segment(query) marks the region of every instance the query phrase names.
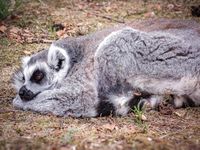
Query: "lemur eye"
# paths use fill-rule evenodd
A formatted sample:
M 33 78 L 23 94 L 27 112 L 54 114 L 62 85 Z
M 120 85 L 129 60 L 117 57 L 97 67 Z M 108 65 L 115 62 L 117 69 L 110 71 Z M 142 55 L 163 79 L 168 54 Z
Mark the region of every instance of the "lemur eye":
M 43 79 L 45 74 L 41 71 L 40 70 L 36 70 L 33 74 L 31 78 L 31 81 L 33 81 L 37 83 L 38 83 Z

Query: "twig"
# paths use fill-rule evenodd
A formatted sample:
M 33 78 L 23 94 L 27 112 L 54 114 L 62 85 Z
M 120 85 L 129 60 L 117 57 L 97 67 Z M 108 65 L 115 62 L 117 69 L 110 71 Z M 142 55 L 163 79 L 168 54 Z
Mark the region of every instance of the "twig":
M 55 40 L 43 39 L 35 39 L 37 38 L 31 40 L 29 41 L 25 41 L 30 44 L 35 43 L 51 43 Z
M 125 21 L 124 20 L 120 20 L 113 18 L 110 16 L 106 16 L 95 13 L 93 14 L 98 17 L 99 17 L 113 21 L 120 23 L 125 23 Z
M 51 43 L 56 40 L 43 39 L 39 39 L 39 42 L 44 43 Z
M 100 17 L 113 21 L 120 23 L 125 23 L 124 19 L 122 22 L 122 20 L 118 20 L 109 16 L 103 16 L 99 15 L 99 17 Z

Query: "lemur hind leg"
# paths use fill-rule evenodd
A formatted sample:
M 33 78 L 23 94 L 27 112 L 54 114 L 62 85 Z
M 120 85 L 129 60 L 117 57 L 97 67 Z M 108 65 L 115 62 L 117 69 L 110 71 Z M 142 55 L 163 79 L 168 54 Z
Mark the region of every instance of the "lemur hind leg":
M 161 107 L 165 106 L 169 106 L 175 108 L 180 108 L 193 107 L 200 106 L 198 98 L 194 97 L 194 93 L 193 95 L 180 95 L 182 96 L 167 94 L 165 95 L 153 95 L 147 98 L 140 97 L 140 102 L 138 104 L 139 108 L 150 107 L 152 109 L 158 110 L 159 111 Z
M 198 78 L 193 77 L 185 77 L 178 79 L 173 79 L 175 80 L 169 79 L 157 79 L 145 77 L 132 77 L 134 78 L 130 78 L 127 82 L 134 87 L 141 89 L 141 91 L 147 91 L 148 93 L 152 93 L 152 97 L 142 101 L 149 102 L 152 107 L 154 108 L 166 99 L 166 95 L 170 95 L 172 97 L 170 101 L 168 102 L 171 103 L 176 108 L 187 107 L 187 106 L 191 107 L 198 106 L 200 105 L 200 93 L 199 82 Z
M 180 108 L 185 107 L 183 108 L 188 107 L 193 107 L 200 106 L 200 100 L 198 96 L 199 96 L 197 92 L 194 92 L 194 93 L 190 95 L 174 96 L 173 104 L 175 108 Z

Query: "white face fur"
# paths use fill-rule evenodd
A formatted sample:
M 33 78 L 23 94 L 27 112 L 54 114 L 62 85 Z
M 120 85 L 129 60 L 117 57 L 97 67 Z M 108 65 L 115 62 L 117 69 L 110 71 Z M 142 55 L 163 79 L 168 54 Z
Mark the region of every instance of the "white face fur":
M 14 86 L 16 89 L 19 95 L 22 100 L 26 101 L 34 99 L 37 95 L 46 90 L 47 90 L 58 87 L 67 74 L 70 66 L 70 59 L 66 51 L 63 49 L 52 44 L 47 52 L 47 49 L 29 57 L 24 57 L 22 60 L 22 68 L 14 74 L 13 79 Z

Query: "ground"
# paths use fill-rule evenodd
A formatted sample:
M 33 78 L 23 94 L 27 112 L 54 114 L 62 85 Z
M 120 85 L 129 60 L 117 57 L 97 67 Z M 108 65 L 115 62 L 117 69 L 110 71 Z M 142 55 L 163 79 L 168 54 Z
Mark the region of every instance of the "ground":
M 15 69 L 20 65 L 20 58 L 24 55 L 29 55 L 43 48 L 48 47 L 51 42 L 56 39 L 71 36 L 78 36 L 87 34 L 106 27 L 139 19 L 154 18 L 168 18 L 193 19 L 200 23 L 200 18 L 191 16 L 191 6 L 198 6 L 200 2 L 196 0 L 189 1 L 173 0 L 162 1 L 158 0 L 140 0 L 136 1 L 126 0 L 121 1 L 113 0 L 108 1 L 98 0 L 31 0 L 19 0 L 20 4 L 6 20 L 0 22 L 0 68 L 1 72 L 0 85 L 0 149 L 50 149 L 54 150 L 59 149 L 96 149 L 167 149 L 189 149 L 200 149 L 200 108 L 171 109 L 166 111 L 157 111 L 145 109 L 143 112 L 130 113 L 127 117 L 113 117 L 87 118 L 82 119 L 78 118 L 65 118 L 48 115 L 41 115 L 36 113 L 17 110 L 12 107 L 12 100 L 15 95 L 14 89 L 11 87 L 10 78 Z

